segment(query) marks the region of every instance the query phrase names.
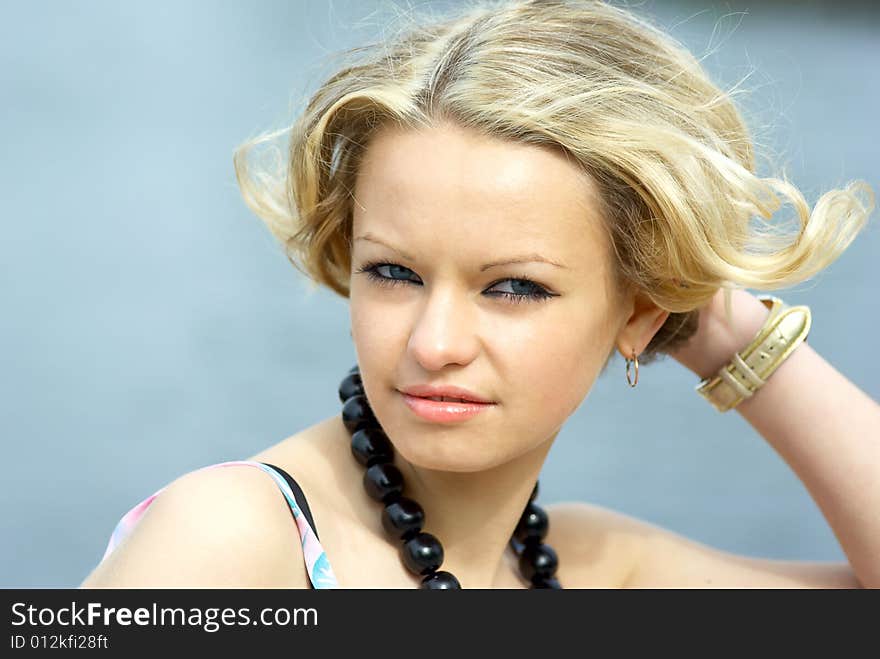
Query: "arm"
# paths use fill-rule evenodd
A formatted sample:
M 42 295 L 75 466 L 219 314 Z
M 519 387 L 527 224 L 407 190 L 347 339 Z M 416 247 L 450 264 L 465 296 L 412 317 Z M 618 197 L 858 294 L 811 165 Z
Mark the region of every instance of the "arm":
M 618 511 L 583 502 L 565 502 L 547 505 L 546 510 L 550 516 L 550 528 L 547 541 L 558 553 L 560 563 L 558 576 L 564 588 L 861 588 L 849 564 L 759 559 L 720 551 Z
M 833 530 L 849 560 L 850 565 L 756 560 L 718 552 L 668 533 L 655 534 L 657 547 L 647 551 L 633 576 L 636 584 L 649 584 L 678 569 L 682 575 L 692 573 L 696 581 L 740 582 L 739 586 L 762 585 L 761 570 L 770 570 L 814 586 L 848 584 L 853 587 L 880 587 L 880 475 L 880 406 L 829 364 L 804 341 L 757 392 L 735 408 L 781 456 L 803 482 Z M 768 309 L 750 293 L 740 290 L 733 293 L 733 328 L 724 324 L 722 292 L 701 313 L 699 331 L 686 346 L 671 356 L 702 378 L 711 375 L 730 359 L 731 354 L 749 343 L 763 323 Z
M 187 473 L 169 485 L 152 503 L 131 533 L 81 584 L 80 588 L 126 587 L 163 587 L 186 588 L 224 587 L 273 587 L 309 588 L 298 532 L 287 506 L 269 477 L 258 470 L 246 467 L 226 467 Z

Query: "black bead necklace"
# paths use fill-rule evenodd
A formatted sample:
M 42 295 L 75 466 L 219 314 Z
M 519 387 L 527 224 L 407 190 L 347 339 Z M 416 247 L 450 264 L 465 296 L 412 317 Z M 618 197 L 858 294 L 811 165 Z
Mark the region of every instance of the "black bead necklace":
M 418 503 L 402 495 L 404 487 L 402 472 L 393 464 L 394 450 L 390 441 L 373 413 L 365 394 L 358 366 L 356 364 L 339 384 L 339 398 L 343 402 L 342 421 L 351 434 L 351 451 L 359 463 L 366 467 L 363 483 L 369 497 L 384 504 L 382 516 L 383 527 L 390 536 L 401 541 L 403 562 L 412 573 L 423 576 L 420 588 L 425 589 L 461 589 L 460 583 L 450 572 L 438 570 L 444 558 L 442 545 L 436 537 L 423 531 L 424 511 Z M 555 575 L 559 561 L 555 551 L 543 542 L 549 527 L 549 518 L 545 511 L 533 502 L 539 493 L 537 482 L 510 541 L 510 545 L 518 557 L 519 570 L 533 588 L 562 589 Z

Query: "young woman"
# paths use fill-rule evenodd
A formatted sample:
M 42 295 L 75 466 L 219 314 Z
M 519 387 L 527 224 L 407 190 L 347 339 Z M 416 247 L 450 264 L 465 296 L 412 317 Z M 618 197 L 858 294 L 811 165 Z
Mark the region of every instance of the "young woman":
M 874 587 L 880 585 L 880 518 L 863 512 L 880 509 L 880 407 L 806 344 L 810 310 L 743 290 L 784 288 L 806 280 L 834 261 L 854 239 L 873 207 L 873 194 L 863 182 L 825 193 L 811 211 L 800 192 L 785 180 L 757 177 L 748 131 L 729 96 L 711 83 L 695 59 L 671 38 L 628 12 L 594 1 L 512 1 L 475 4 L 456 16 L 416 24 L 393 39 L 355 50 L 358 57 L 323 84 L 290 130 L 290 146 L 280 173 L 256 171 L 248 163 L 250 148 L 278 137 L 272 134 L 241 146 L 234 159 L 244 198 L 285 246 L 296 268 L 348 299 L 357 367 L 340 375 L 340 412 L 255 455 L 189 472 L 130 510 L 116 528 L 103 559 L 82 586 L 188 586 L 456 588 L 721 587 Z M 843 564 L 764 560 L 725 553 L 589 502 L 539 506 L 536 479 L 558 432 L 618 352 L 625 358 L 627 385 L 638 386 L 639 367 L 668 354 L 704 380 L 699 392 L 720 412 L 736 408 L 788 463 L 815 499 L 850 560 Z M 770 218 L 784 201 L 795 206 L 802 227 L 793 235 L 775 231 Z

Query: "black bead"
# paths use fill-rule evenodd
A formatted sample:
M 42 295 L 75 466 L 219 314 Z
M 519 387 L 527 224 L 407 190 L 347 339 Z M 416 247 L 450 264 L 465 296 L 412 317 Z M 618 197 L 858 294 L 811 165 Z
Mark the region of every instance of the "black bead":
M 420 589 L 461 589 L 461 586 L 457 579 L 451 573 L 444 571 L 437 571 L 423 578 Z
M 351 452 L 360 464 L 367 467 L 380 462 L 392 462 L 394 454 L 393 446 L 380 426 L 357 429 L 351 436 Z
M 349 373 L 341 382 L 338 390 L 340 401 L 344 403 L 349 398 L 355 395 L 365 395 L 360 373 Z
M 382 523 L 386 532 L 394 538 L 407 540 L 421 530 L 424 523 L 424 512 L 421 506 L 413 500 L 405 497 L 401 497 L 384 507 L 382 515 Z
M 554 550 L 548 545 L 541 543 L 530 543 L 526 544 L 519 558 L 519 566 L 521 573 L 526 580 L 533 581 L 536 577 L 545 579 L 553 577 L 558 566 L 558 559 Z
M 356 364 L 349 370 L 348 374 L 354 373 L 360 373 L 358 364 Z
M 537 577 L 532 580 L 532 588 L 537 589 L 562 589 L 560 582 L 554 577 L 545 578 Z
M 342 409 L 342 419 L 344 424 L 349 431 L 353 433 L 358 429 L 364 427 L 370 427 L 379 425 L 369 405 L 366 396 L 362 395 L 354 395 L 346 400 Z
M 536 480 L 536 483 L 530 496 L 529 501 L 529 502 L 533 502 L 537 497 L 539 493 L 539 484 Z
M 524 547 L 524 544 L 516 539 L 515 537 L 511 537 L 508 544 L 515 554 L 515 555 L 519 556 L 519 555 Z
M 529 539 L 543 540 L 548 531 L 549 525 L 549 519 L 547 513 L 541 508 L 535 504 L 529 503 L 522 515 L 513 533 L 514 537 L 521 542 L 525 542 Z
M 444 556 L 443 549 L 438 539 L 430 533 L 421 532 L 404 543 L 402 551 L 403 562 L 412 573 L 425 575 L 438 569 L 442 563 Z
M 363 481 L 365 489 L 371 498 L 387 504 L 397 499 L 403 491 L 403 475 L 396 466 L 391 463 L 379 463 L 371 466 L 365 471 Z

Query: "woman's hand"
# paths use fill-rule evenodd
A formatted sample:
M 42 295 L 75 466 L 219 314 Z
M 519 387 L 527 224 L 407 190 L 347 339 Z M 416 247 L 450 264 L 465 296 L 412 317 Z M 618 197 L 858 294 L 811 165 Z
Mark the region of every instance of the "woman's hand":
M 728 323 L 725 314 L 724 289 L 719 289 L 709 303 L 700 309 L 698 330 L 685 344 L 669 354 L 675 359 L 702 379 L 713 375 L 724 365 L 730 361 L 734 353 L 749 345 L 763 325 L 769 313 L 768 308 L 754 295 L 745 290 L 739 289 L 731 291 L 732 323 Z

